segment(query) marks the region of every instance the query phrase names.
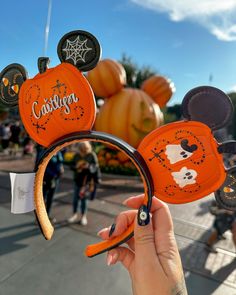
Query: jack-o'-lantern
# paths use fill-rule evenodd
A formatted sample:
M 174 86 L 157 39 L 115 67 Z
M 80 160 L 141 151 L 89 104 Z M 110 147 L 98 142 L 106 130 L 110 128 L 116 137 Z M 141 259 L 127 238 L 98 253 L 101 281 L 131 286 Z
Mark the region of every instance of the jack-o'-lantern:
M 163 122 L 163 115 L 158 106 L 146 93 L 141 90 L 136 89 L 126 88 L 108 99 L 100 109 L 95 122 L 95 130 L 106 132 L 114 135 L 126 141 L 134 147 L 137 147 L 141 140 L 151 131 L 160 126 Z

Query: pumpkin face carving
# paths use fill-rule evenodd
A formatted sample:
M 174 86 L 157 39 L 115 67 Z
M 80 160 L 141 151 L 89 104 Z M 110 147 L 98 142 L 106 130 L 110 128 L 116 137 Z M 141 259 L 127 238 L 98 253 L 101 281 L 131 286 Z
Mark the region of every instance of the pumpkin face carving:
M 44 73 L 36 75 L 33 79 L 28 79 L 23 85 L 20 92 L 19 101 L 19 108 L 23 123 L 26 129 L 34 140 L 40 144 L 47 147 L 55 140 L 67 134 L 75 132 L 79 130 L 89 130 L 93 124 L 96 112 L 94 96 L 87 81 L 81 73 L 73 66 L 67 63 L 63 63 L 52 69 L 47 69 Z
M 136 148 L 142 139 L 151 131 L 160 126 L 163 122 L 163 115 L 159 108 L 146 93 L 141 90 L 135 89 L 127 88 L 122 90 L 108 99 L 105 104 L 101 107 L 96 119 L 95 126 L 96 130 L 106 132 L 112 134 L 121 138 Z

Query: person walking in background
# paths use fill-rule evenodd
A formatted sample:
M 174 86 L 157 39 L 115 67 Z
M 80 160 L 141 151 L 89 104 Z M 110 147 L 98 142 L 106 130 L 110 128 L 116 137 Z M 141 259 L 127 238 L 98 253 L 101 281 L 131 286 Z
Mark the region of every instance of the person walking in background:
M 26 135 L 23 141 L 23 156 L 33 156 L 34 152 L 34 143 L 32 139 L 27 135 Z M 38 153 L 37 154 L 38 156 Z
M 9 140 L 11 136 L 11 132 L 10 128 L 9 123 L 5 123 L 2 129 L 2 147 L 4 152 L 7 153 L 8 151 L 9 144 Z
M 9 140 L 10 142 L 10 146 L 11 150 L 10 151 L 12 155 L 16 156 L 19 148 L 20 142 L 20 136 L 21 130 L 20 123 L 18 120 L 16 123 L 11 125 L 10 127 L 11 135 Z
M 48 214 L 49 216 L 53 199 L 56 190 L 59 183 L 59 180 L 61 176 L 64 172 L 63 159 L 61 152 L 58 152 L 57 154 L 52 157 L 47 166 L 44 177 L 43 184 L 43 194 L 46 206 L 46 210 Z M 54 220 L 55 222 L 55 219 L 51 219 Z
M 96 154 L 92 150 L 91 144 L 87 141 L 78 144 L 78 153 L 76 153 L 71 164 L 71 168 L 74 172 L 74 185 L 73 208 L 73 214 L 68 220 L 69 223 L 73 223 L 79 221 L 80 221 L 81 225 L 87 225 L 88 221 L 87 220 L 87 207 L 88 199 L 94 199 L 96 194 L 96 188 L 100 178 L 100 171 Z M 80 219 L 77 211 L 78 207 L 80 201 L 80 208 L 81 216 Z
M 213 246 L 216 242 L 220 240 L 225 239 L 224 234 L 227 230 L 231 230 L 232 234 L 233 241 L 236 248 L 236 212 L 222 208 L 219 205 L 216 201 L 212 201 L 210 208 L 210 213 L 215 216 L 215 219 L 213 224 L 213 228 L 211 234 L 206 243 L 206 249 L 211 252 L 216 253 L 217 253 L 216 249 Z

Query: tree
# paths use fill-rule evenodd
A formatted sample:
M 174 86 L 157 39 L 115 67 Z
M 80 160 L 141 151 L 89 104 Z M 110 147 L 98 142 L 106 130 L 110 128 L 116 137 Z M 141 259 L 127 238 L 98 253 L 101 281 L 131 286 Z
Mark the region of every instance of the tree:
M 162 109 L 162 111 L 164 115 L 165 120 L 165 124 L 175 122 L 181 120 L 182 115 L 181 108 L 181 104 L 176 104 L 172 106 L 166 106 L 166 107 Z
M 121 60 L 119 61 L 123 66 L 125 69 L 127 77 L 127 86 L 129 87 L 136 88 L 140 88 L 142 83 L 148 78 L 153 75 L 157 74 L 157 72 L 149 66 L 144 66 L 140 68 L 137 64 L 133 62 L 132 58 L 127 56 L 126 54 L 123 54 Z
M 231 134 L 235 140 L 236 138 L 236 93 L 230 93 L 228 94 L 231 99 L 232 102 L 234 107 L 234 112 L 231 124 L 229 125 L 227 129 L 228 129 L 229 134 Z

